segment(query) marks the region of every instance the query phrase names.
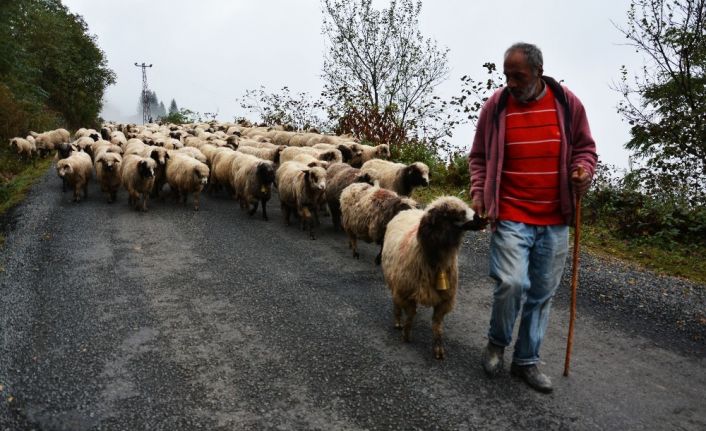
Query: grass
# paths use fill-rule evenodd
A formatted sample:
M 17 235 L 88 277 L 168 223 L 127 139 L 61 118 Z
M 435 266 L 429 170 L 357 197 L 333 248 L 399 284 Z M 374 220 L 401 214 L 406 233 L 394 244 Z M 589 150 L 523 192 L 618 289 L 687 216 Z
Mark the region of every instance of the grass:
M 672 248 L 616 238 L 609 229 L 602 226 L 583 225 L 581 235 L 581 244 L 594 253 L 618 258 L 624 261 L 634 263 L 660 274 L 682 277 L 694 282 L 706 284 L 706 265 L 702 265 L 706 260 L 706 246 L 683 246 Z
M 597 225 L 582 224 L 581 246 L 596 254 L 616 258 L 648 269 L 659 274 L 681 277 L 697 283 L 706 284 L 706 257 L 706 246 L 676 247 L 670 248 L 620 239 L 614 236 L 609 228 Z M 437 197 L 443 195 L 450 195 L 458 197 L 470 204 L 466 187 L 455 187 L 444 185 L 434 185 L 424 188 L 416 188 L 411 196 L 420 203 L 427 204 Z
M 22 161 L 18 160 L 16 155 L 6 151 L 0 151 L 0 215 L 2 215 L 7 211 L 21 202 L 25 197 L 28 190 L 46 171 L 52 163 L 51 157 L 46 158 L 33 161 Z M 4 238 L 0 238 L 0 245 L 4 242 Z

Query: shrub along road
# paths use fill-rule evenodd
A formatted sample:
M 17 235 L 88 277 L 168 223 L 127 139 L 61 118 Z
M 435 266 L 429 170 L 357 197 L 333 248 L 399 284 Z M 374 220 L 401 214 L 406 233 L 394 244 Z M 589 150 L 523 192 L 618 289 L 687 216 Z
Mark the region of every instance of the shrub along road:
M 393 327 L 390 295 L 373 260 L 377 251 L 373 245 L 360 244 L 361 260 L 352 259 L 344 234 L 334 233 L 326 217 L 316 242 L 295 227 L 284 228 L 276 198 L 270 203 L 270 222 L 248 216 L 224 196 L 203 197 L 200 213 L 172 202 L 153 201 L 146 215 L 128 210 L 126 192 L 120 191 L 118 202 L 109 206 L 94 183 L 85 202 L 70 204 L 71 192 L 62 194 L 59 180 L 50 170 L 14 214 L 0 259 L 0 429 L 354 429 L 705 429 L 706 360 L 704 356 L 703 324 L 690 322 L 704 310 L 704 288 L 583 255 L 579 309 L 571 376 L 562 378 L 567 316 L 567 282 L 562 284 L 543 349 L 543 368 L 555 382 L 554 394 L 540 395 L 507 374 L 489 381 L 478 366 L 489 314 L 492 284 L 487 275 L 488 233 L 468 233 L 460 256 L 461 286 L 455 310 L 445 319 L 447 360 L 436 362 L 431 353 L 430 309 L 419 313 L 408 345 Z M 671 297 L 690 294 L 685 300 Z

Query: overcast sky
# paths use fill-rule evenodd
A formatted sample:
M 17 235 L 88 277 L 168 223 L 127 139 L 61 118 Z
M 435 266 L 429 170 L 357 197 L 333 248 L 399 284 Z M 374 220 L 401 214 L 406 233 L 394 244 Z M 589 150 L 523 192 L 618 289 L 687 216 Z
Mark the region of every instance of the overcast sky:
M 246 91 L 264 85 L 269 91 L 287 86 L 294 92 L 305 91 L 317 96 L 324 86 L 320 78 L 324 51 L 324 41 L 321 31 L 322 14 L 319 0 L 120 0 L 62 0 L 70 10 L 83 16 L 117 76 L 117 83 L 107 89 L 105 113 L 110 121 L 118 113 L 124 118 L 135 114 L 141 89 L 141 73 L 135 62 L 155 65 L 148 71 L 148 85 L 166 105 L 174 98 L 179 106 L 202 112 L 218 112 L 220 120 L 231 121 L 235 115 L 254 118 L 235 101 Z M 438 95 L 446 98 L 460 93 L 460 76 L 468 74 L 476 78 L 484 77 L 483 62 L 492 61 L 501 66 L 503 51 L 517 40 L 535 43 L 543 50 L 545 74 L 562 80 L 584 102 L 601 161 L 623 167 L 628 165 L 628 152 L 622 147 L 629 137 L 628 128 L 615 111 L 620 96 L 609 87 L 619 76 L 619 68 L 624 63 L 634 71 L 642 65 L 642 59 L 631 49 L 623 45 L 624 39 L 610 21 L 623 25 L 630 0 L 581 1 L 577 0 L 505 0 L 501 1 L 425 0 L 420 19 L 421 31 L 449 49 L 450 78 L 438 88 Z M 469 149 L 475 128 L 468 124 L 455 129 L 453 143 Z M 390 3 L 385 0 L 372 2 L 380 9 Z

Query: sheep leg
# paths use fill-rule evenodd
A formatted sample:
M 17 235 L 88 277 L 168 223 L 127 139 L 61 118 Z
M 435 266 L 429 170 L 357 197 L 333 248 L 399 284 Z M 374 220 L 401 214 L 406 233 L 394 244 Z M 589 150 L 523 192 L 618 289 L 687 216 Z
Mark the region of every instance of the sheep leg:
M 341 228 L 341 216 L 340 207 L 336 208 L 334 204 L 330 203 L 329 204 L 329 210 L 331 214 L 334 231 L 339 231 Z
M 194 192 L 194 198 L 193 196 L 194 204 L 194 209 L 195 211 L 199 211 L 200 207 L 200 192 L 198 191 L 196 192 Z
M 416 303 L 413 301 L 408 301 L 407 306 L 403 309 L 406 315 L 406 319 L 404 324 L 403 333 L 403 340 L 406 342 L 410 342 L 410 334 L 413 321 L 416 315 Z
M 268 202 L 264 199 L 261 200 L 262 206 L 262 210 L 263 220 L 268 221 L 268 218 L 266 210 L 266 204 Z
M 380 241 L 380 250 L 375 259 L 375 263 L 377 266 L 381 265 L 382 252 L 383 248 L 383 241 Z
M 357 259 L 359 259 L 360 256 L 357 250 L 357 238 L 354 234 L 349 234 L 349 246 L 353 251 L 353 257 Z
M 281 209 L 284 216 L 285 224 L 285 226 L 290 226 L 290 211 L 288 206 L 283 203 L 281 203 Z
M 250 203 L 246 201 L 245 201 L 249 210 L 247 215 L 252 216 L 256 213 L 259 206 L 259 201 L 255 201 L 254 204 L 254 205 L 251 209 L 250 207 Z
M 402 308 L 400 304 L 399 304 L 395 301 L 393 305 L 393 309 L 395 321 L 395 328 L 398 329 L 402 329 L 403 326 L 401 322 L 402 316 Z
M 445 356 L 445 351 L 443 341 L 443 328 L 442 328 L 444 316 L 450 311 L 450 302 L 443 302 L 435 306 L 432 318 L 433 346 L 433 351 L 436 359 L 443 360 Z
M 143 212 L 147 212 L 147 202 L 149 195 L 149 193 L 143 193 L 142 196 L 142 205 L 141 209 Z
M 73 202 L 80 202 L 81 187 L 80 184 L 77 183 L 74 187 L 73 200 Z

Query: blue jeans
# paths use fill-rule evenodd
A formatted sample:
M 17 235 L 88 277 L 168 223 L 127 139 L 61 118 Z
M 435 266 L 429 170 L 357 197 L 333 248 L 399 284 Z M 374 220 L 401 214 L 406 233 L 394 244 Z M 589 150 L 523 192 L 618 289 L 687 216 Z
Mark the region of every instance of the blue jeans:
M 492 311 L 488 336 L 490 342 L 499 346 L 510 346 L 514 324 L 522 304 L 521 320 L 513 357 L 513 362 L 520 366 L 539 363 L 539 352 L 549 319 L 552 298 L 559 285 L 568 252 L 568 225 L 538 226 L 508 221 L 501 221 L 496 224 L 496 229 L 491 238 L 490 253 L 490 275 L 497 283 L 494 290 Z

